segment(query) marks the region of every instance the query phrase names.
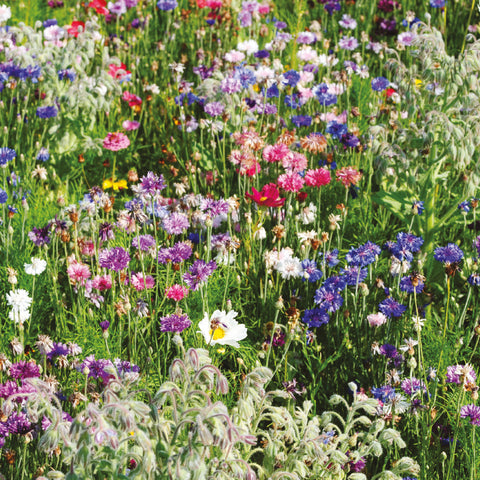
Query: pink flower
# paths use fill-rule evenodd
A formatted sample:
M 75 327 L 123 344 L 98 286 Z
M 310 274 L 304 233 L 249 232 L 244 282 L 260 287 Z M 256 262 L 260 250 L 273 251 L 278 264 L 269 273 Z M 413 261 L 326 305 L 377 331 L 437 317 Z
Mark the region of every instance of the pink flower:
M 92 281 L 92 287 L 101 291 L 108 290 L 112 288 L 112 280 L 111 276 L 109 274 L 100 276 L 99 275 L 95 276 L 93 280 Z
M 131 281 L 132 286 L 138 291 L 141 291 L 145 289 L 150 289 L 154 287 L 155 283 L 154 279 L 152 276 L 148 275 L 144 277 L 142 273 L 140 272 L 138 273 L 132 274 Z
M 126 149 L 130 144 L 128 137 L 124 134 L 120 132 L 116 132 L 112 133 L 108 133 L 107 137 L 103 140 L 103 147 L 108 150 L 115 151 Z
M 312 186 L 317 187 L 324 186 L 329 184 L 331 180 L 331 175 L 329 170 L 325 168 L 311 169 L 306 172 L 304 179 L 307 186 Z
M 165 294 L 167 298 L 175 300 L 177 302 L 181 300 L 187 296 L 189 291 L 187 287 L 177 284 L 175 284 L 165 290 Z
M 355 185 L 361 180 L 362 174 L 353 167 L 349 166 L 350 167 L 344 167 L 336 171 L 336 176 L 338 181 L 341 181 L 344 186 L 348 188 L 351 185 Z
M 270 11 L 270 6 L 267 4 L 263 4 L 258 6 L 258 13 L 261 14 L 268 14 Z
M 367 318 L 369 325 L 373 327 L 377 327 L 383 325 L 387 320 L 386 316 L 383 313 L 379 312 L 380 313 L 372 314 L 368 315 Z
M 282 159 L 282 164 L 285 169 L 294 172 L 300 172 L 306 169 L 308 165 L 308 161 L 306 157 L 302 154 L 297 152 L 292 152 L 292 155 L 288 155 Z
M 125 130 L 129 131 L 136 130 L 139 128 L 140 124 L 139 122 L 132 120 L 126 120 L 122 123 L 122 126 Z
M 95 246 L 93 242 L 89 240 L 82 243 L 81 251 L 82 255 L 88 256 L 90 257 L 94 255 L 95 253 Z
M 262 155 L 264 160 L 270 163 L 278 162 L 282 161 L 285 157 L 293 155 L 286 144 L 280 143 L 281 144 L 269 145 L 264 148 Z
M 132 94 L 128 91 L 124 91 L 122 98 L 123 100 L 127 101 L 130 107 L 133 107 L 138 106 L 142 104 L 142 99 L 136 95 Z
M 301 176 L 294 172 L 290 172 L 279 176 L 277 182 L 278 184 L 283 190 L 297 193 L 302 188 L 304 184 L 304 180 Z
M 83 286 L 88 278 L 90 278 L 91 274 L 89 266 L 81 263 L 74 259 L 67 269 L 67 273 L 69 277 L 72 284 L 78 284 Z

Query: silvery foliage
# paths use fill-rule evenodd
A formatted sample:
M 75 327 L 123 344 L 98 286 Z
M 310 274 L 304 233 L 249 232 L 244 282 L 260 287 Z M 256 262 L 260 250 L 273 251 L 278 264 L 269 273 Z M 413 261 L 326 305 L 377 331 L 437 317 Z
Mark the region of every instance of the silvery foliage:
M 15 39 L 15 45 L 11 44 L 4 49 L 6 62 L 10 61 L 22 67 L 37 65 L 41 67 L 41 76 L 38 87 L 46 96 L 40 105 L 57 105 L 60 111 L 57 117 L 49 121 L 49 136 L 58 140 L 54 146 L 57 153 L 73 152 L 94 149 L 101 155 L 101 140 L 90 136 L 94 134 L 98 114 L 109 112 L 116 97 L 121 94 L 121 88 L 118 81 L 108 74 L 109 64 L 121 65 L 119 59 L 109 55 L 108 47 L 103 47 L 102 37 L 99 31 L 100 27 L 94 17 L 86 22 L 85 29 L 76 39 L 66 35 L 58 42 L 46 40 L 41 22 L 37 22 L 33 28 L 22 24 L 10 28 L 9 32 Z M 58 71 L 69 69 L 75 72 L 75 81 L 59 79 Z M 21 82 L 16 88 L 22 88 L 27 95 L 32 87 L 30 82 Z
M 399 186 L 413 186 L 427 169 L 435 170 L 436 181 L 444 185 L 462 176 L 465 182 L 465 197 L 473 195 L 480 180 L 480 165 L 478 161 L 480 141 L 480 41 L 469 35 L 465 52 L 456 56 L 448 55 L 442 33 L 431 26 L 427 15 L 427 23 L 419 25 L 416 29 L 417 37 L 408 53 L 414 58 L 408 65 L 403 62 L 395 50 L 387 50 L 391 57 L 386 64 L 393 73 L 393 78 L 403 99 L 399 108 L 407 112 L 408 126 L 403 126 L 395 119 L 391 118 L 390 125 L 375 125 L 370 130 L 377 163 L 377 173 L 384 174 L 390 166 L 396 171 Z M 406 178 L 398 178 L 401 171 L 406 171 Z M 442 171 L 447 163 L 449 168 Z
M 391 444 L 402 449 L 405 445 L 396 429 L 386 427 L 382 419 L 370 419 L 376 412 L 378 401 L 357 396 L 355 385 L 350 385 L 354 392 L 353 403 L 349 404 L 340 396 L 331 397 L 331 404 L 346 406 L 346 418 L 335 412 L 326 412 L 321 416 L 311 415 L 312 403 L 308 401 L 294 410 L 274 403 L 284 403 L 288 395 L 283 391 L 266 391 L 265 387 L 272 378 L 272 371 L 264 367 L 257 367 L 245 377 L 237 403 L 230 413 L 225 404 L 216 398 L 228 392 L 228 384 L 224 375 L 211 362 L 205 349 L 189 349 L 183 360 L 175 359 L 170 367 L 169 380 L 162 384 L 153 399 L 145 390 L 138 390 L 138 377 L 116 377 L 110 381 L 98 403 L 88 402 L 71 424 L 63 419 L 61 405 L 46 383 L 37 378 L 25 380 L 35 388 L 35 393 L 29 394 L 25 407 L 31 420 L 37 422 L 45 416 L 53 422 L 39 439 L 39 448 L 48 453 L 60 448 L 67 473 L 52 471 L 39 479 L 127 478 L 196 480 L 217 479 L 336 479 L 362 480 L 367 478 L 363 473 L 350 472 L 349 463 L 380 456 Z M 411 458 L 403 457 L 392 464 L 391 470 L 387 470 L 372 478 L 401 480 L 402 476 L 418 473 L 418 466 Z M 3 410 L 7 415 L 17 406 L 13 398 L 4 403 Z M 130 470 L 132 458 L 137 467 Z

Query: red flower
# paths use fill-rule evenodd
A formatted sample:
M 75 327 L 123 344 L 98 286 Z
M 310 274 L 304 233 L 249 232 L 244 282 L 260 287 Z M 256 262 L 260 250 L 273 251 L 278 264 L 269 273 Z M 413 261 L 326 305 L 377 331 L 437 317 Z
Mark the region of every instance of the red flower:
M 121 80 L 125 79 L 125 77 L 131 74 L 131 71 L 129 71 L 124 63 L 121 63 L 120 66 L 114 64 L 110 64 L 109 67 L 108 74 L 113 77 L 113 78 L 121 81 Z
M 251 199 L 260 206 L 271 207 L 279 207 L 284 205 L 285 198 L 280 198 L 280 194 L 278 188 L 275 184 L 271 183 L 264 186 L 260 192 L 252 187 L 252 194 L 246 193 L 246 197 Z
M 80 32 L 79 31 L 79 27 L 82 27 L 82 31 L 85 31 L 85 23 L 80 21 L 72 21 L 72 22 L 71 26 L 67 29 L 68 34 L 73 37 L 77 38 Z
M 106 8 L 107 4 L 106 0 L 93 0 L 86 6 L 89 8 L 94 8 L 97 14 L 106 15 L 110 13 L 108 9 Z
M 389 98 L 395 93 L 396 93 L 396 90 L 392 88 L 388 88 L 387 90 L 386 88 L 386 97 Z

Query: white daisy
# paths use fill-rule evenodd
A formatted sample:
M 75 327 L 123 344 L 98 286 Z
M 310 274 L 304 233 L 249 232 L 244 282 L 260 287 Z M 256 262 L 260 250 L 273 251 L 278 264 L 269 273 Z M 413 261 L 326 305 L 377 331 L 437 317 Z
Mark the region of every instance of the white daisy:
M 232 310 L 228 312 L 216 310 L 210 317 L 206 312 L 204 317 L 199 323 L 198 327 L 205 340 L 208 345 L 230 345 L 237 348 L 241 345 L 237 342 L 247 337 L 247 330 L 244 324 L 240 324 L 234 319 L 239 313 Z

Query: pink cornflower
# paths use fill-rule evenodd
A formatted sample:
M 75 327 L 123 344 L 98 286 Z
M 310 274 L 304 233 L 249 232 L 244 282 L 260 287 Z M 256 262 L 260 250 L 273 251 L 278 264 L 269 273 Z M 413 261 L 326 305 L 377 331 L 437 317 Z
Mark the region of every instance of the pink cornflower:
M 347 188 L 352 185 L 356 185 L 360 180 L 363 175 L 353 167 L 349 166 L 350 167 L 344 167 L 336 171 L 336 176 L 338 181 L 341 181 L 343 185 Z
M 67 273 L 72 284 L 78 284 L 83 286 L 88 278 L 90 278 L 91 274 L 89 266 L 81 263 L 74 259 L 67 269 Z
M 90 257 L 94 255 L 95 253 L 95 247 L 94 243 L 90 240 L 87 241 L 86 241 L 82 244 L 81 251 L 82 255 L 88 256 Z
M 138 273 L 132 274 L 131 281 L 132 286 L 138 291 L 141 291 L 145 289 L 151 289 L 154 287 L 155 283 L 154 279 L 152 276 L 148 275 L 144 277 L 144 275 L 140 272 Z
M 120 132 L 115 132 L 113 133 L 108 133 L 106 137 L 103 142 L 103 147 L 108 150 L 114 151 L 118 151 L 127 148 L 130 144 L 128 137 L 124 134 Z
M 317 187 L 324 186 L 329 184 L 331 180 L 331 175 L 329 170 L 325 168 L 319 168 L 313 170 L 311 169 L 306 172 L 304 179 L 307 186 L 312 186 Z
M 109 274 L 105 275 L 96 275 L 92 281 L 92 287 L 101 291 L 108 290 L 112 288 L 112 280 L 111 276 Z
M 166 288 L 165 293 L 165 295 L 167 298 L 175 300 L 177 302 L 181 300 L 187 296 L 189 291 L 187 287 L 177 284 L 175 284 L 170 287 Z
M 297 193 L 299 191 L 300 191 L 304 184 L 304 179 L 296 173 L 292 172 L 290 173 L 286 173 L 279 176 L 277 182 L 280 187 L 285 191 L 289 191 Z
M 292 154 L 287 156 L 283 158 L 282 163 L 283 167 L 287 170 L 291 172 L 300 172 L 306 169 L 308 165 L 308 161 L 306 157 L 302 154 L 297 152 L 292 152 Z
M 373 327 L 377 327 L 383 325 L 387 320 L 386 316 L 383 313 L 379 312 L 380 313 L 372 314 L 368 315 L 367 318 L 369 325 Z
M 292 155 L 292 153 L 288 147 L 288 146 L 282 143 L 280 143 L 273 145 L 269 145 L 264 148 L 262 155 L 264 160 L 270 163 L 278 162 L 283 161 L 283 159 Z
M 122 123 L 122 127 L 127 131 L 137 130 L 139 128 L 140 124 L 139 122 L 132 120 L 126 120 Z

